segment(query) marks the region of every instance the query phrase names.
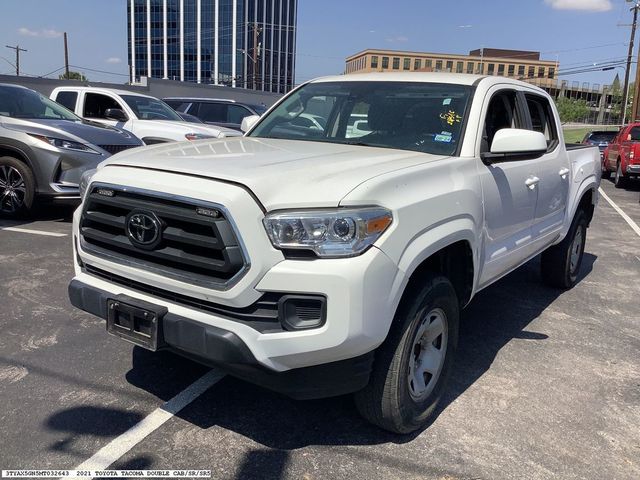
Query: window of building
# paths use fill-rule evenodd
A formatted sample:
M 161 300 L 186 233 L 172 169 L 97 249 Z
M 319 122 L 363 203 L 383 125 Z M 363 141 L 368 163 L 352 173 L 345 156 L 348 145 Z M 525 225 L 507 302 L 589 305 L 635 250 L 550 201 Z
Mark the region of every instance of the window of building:
M 520 77 L 524 77 L 525 73 L 525 66 L 523 65 L 519 65 L 518 68 L 518 76 Z
M 558 140 L 558 135 L 551 106 L 546 98 L 533 94 L 526 94 L 525 96 L 531 120 L 533 130 L 544 134 L 549 148 L 554 148 Z
M 484 72 L 484 65 L 483 63 L 479 63 L 477 67 L 477 73 L 479 74 L 483 74 Z
M 384 69 L 388 69 L 389 67 L 389 57 L 382 57 L 382 68 Z
M 447 61 L 446 64 L 446 70 L 449 72 L 453 71 L 453 61 Z
M 466 72 L 469 74 L 473 74 L 474 72 L 474 66 L 475 66 L 474 62 L 468 62 L 467 64 L 467 68 Z
M 504 76 L 505 72 L 505 65 L 503 64 L 499 64 L 498 67 L 498 73 L 496 73 L 500 76 Z
M 515 74 L 515 65 L 509 65 L 508 68 L 508 75 L 509 77 L 513 77 Z
M 421 59 L 415 59 L 414 62 L 414 70 L 420 70 L 421 68 Z
M 488 63 L 487 74 L 490 75 L 494 75 L 495 69 L 495 64 L 491 63 L 489 65 Z
M 403 70 L 410 70 L 411 60 L 410 58 L 404 58 L 403 61 Z
M 458 61 L 456 65 L 456 72 L 459 73 L 463 73 L 463 71 L 464 63 L 462 61 Z
M 538 78 L 544 78 L 545 76 L 545 67 L 539 67 L 538 70 Z
M 555 77 L 555 69 L 554 67 L 550 67 L 548 70 L 548 75 L 547 75 L 549 79 L 554 79 Z
M 442 60 L 437 60 L 435 66 L 436 71 L 442 71 L 442 68 L 443 64 Z
M 535 68 L 534 66 L 530 66 L 528 69 L 528 75 L 527 73 L 528 78 L 534 78 L 535 76 Z
M 425 67 L 430 68 L 432 68 L 432 60 L 430 59 L 426 59 L 425 62 Z
M 394 57 L 393 60 L 393 69 L 398 70 L 400 66 L 400 58 L 396 57 Z
M 378 56 L 372 56 L 371 59 L 371 67 L 373 68 L 377 68 L 378 66 Z

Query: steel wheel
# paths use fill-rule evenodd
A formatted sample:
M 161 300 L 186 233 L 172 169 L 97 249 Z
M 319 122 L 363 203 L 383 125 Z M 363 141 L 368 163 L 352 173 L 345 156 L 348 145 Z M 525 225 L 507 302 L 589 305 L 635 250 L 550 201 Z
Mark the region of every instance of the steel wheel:
M 417 401 L 422 401 L 431 394 L 439 377 L 445 360 L 448 336 L 446 315 L 442 309 L 436 308 L 425 315 L 417 331 L 413 341 L 412 354 L 410 358 L 408 380 L 409 392 L 412 398 Z
M 24 206 L 27 193 L 25 182 L 20 172 L 12 166 L 8 165 L 0 165 L 0 211 L 6 213 L 14 213 L 18 211 Z
M 571 276 L 575 275 L 577 269 L 580 263 L 581 258 L 582 254 L 585 234 L 584 225 L 578 225 L 570 248 L 570 263 L 569 267 Z

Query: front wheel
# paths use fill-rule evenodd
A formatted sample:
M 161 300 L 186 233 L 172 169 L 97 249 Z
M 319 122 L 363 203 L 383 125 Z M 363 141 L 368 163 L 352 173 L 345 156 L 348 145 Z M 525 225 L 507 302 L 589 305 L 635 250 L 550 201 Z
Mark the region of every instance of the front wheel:
M 623 174 L 622 167 L 622 165 L 620 161 L 617 162 L 616 174 L 614 180 L 614 184 L 616 188 L 624 188 L 626 185 L 626 180 Z
M 11 218 L 19 217 L 29 213 L 33 206 L 35 194 L 35 183 L 33 175 L 29 167 L 14 157 L 0 157 L 0 215 Z
M 541 272 L 544 282 L 555 288 L 568 289 L 573 287 L 577 281 L 578 276 L 582 262 L 586 242 L 587 220 L 584 210 L 580 209 L 576 213 L 566 237 L 558 244 L 550 247 L 542 253 L 541 260 Z
M 409 433 L 425 425 L 435 410 L 444 390 L 452 366 L 458 338 L 459 308 L 456 293 L 448 278 L 430 273 L 419 285 L 407 292 L 400 306 L 388 337 L 376 353 L 373 370 L 369 384 L 355 395 L 356 405 L 362 416 L 372 423 L 386 430 L 396 433 Z
M 608 169 L 606 165 L 606 160 L 603 160 L 602 163 L 602 173 L 601 178 L 604 179 L 608 179 L 611 177 L 611 173 Z

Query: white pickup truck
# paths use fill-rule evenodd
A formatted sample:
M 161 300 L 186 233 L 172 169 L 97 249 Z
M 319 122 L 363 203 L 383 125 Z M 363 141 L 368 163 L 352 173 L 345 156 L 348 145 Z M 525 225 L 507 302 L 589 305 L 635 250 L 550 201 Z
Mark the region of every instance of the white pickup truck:
M 423 426 L 436 407 L 450 373 L 458 339 L 459 312 L 477 292 L 541 253 L 541 278 L 554 287 L 571 288 L 578 280 L 588 227 L 598 198 L 600 164 L 598 148 L 566 148 L 554 103 L 546 92 L 528 84 L 503 78 L 434 73 L 387 73 L 332 77 L 312 81 L 294 90 L 254 123 L 243 138 L 155 146 L 115 155 L 83 182 L 83 203 L 74 216 L 75 277 L 68 288 L 72 304 L 107 320 L 107 331 L 148 349 L 167 349 L 296 398 L 317 398 L 354 392 L 359 411 L 370 421 L 391 432 L 410 432 Z M 302 113 L 322 117 L 324 128 L 311 128 L 296 120 Z M 347 128 L 355 116 L 368 122 L 357 130 Z
M 128 91 L 104 88 L 84 87 L 57 87 L 52 91 L 50 98 L 68 108 L 79 116 L 90 120 L 124 129 L 132 133 L 143 141 L 147 145 L 177 141 L 193 140 L 242 136 L 238 131 L 226 127 L 186 122 L 180 117 L 178 113 L 162 101 L 150 96 Z

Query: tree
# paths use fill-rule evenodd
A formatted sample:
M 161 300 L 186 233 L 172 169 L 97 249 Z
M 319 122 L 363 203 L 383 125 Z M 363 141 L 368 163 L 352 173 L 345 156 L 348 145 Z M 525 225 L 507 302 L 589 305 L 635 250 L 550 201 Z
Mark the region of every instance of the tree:
M 563 124 L 585 119 L 589 114 L 589 108 L 586 101 L 567 98 L 565 97 L 561 97 L 556 100 L 556 104 L 561 121 Z
M 59 79 L 64 80 L 71 80 L 88 81 L 87 77 L 79 72 L 75 71 L 69 71 L 69 74 L 64 73 L 59 75 Z

